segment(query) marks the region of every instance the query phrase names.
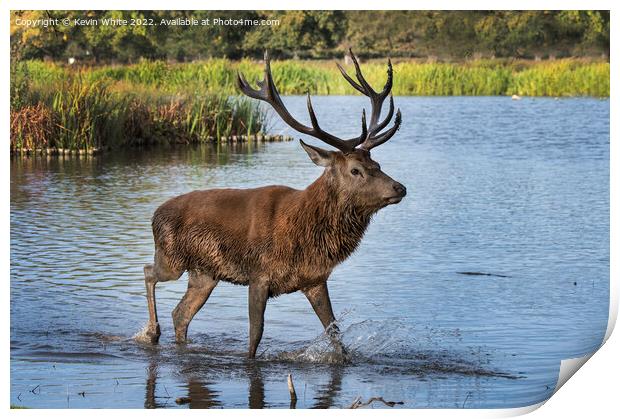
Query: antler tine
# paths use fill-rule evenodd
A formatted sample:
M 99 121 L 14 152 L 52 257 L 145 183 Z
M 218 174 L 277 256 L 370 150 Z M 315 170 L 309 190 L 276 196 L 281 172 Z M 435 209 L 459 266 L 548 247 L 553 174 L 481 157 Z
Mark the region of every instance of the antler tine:
M 364 108 L 362 111 L 362 132 L 358 140 L 358 144 L 366 139 L 368 135 L 368 130 L 366 120 L 366 113 Z
M 392 61 L 388 59 L 387 80 L 383 88 L 380 93 L 375 91 L 365 79 L 356 56 L 350 48 L 349 53 L 355 67 L 355 75 L 358 81 L 357 82 L 351 78 L 340 64 L 336 64 L 342 75 L 355 89 L 369 98 L 372 107 L 370 115 L 370 124 L 368 128 L 368 136 L 371 137 L 379 133 L 382 129 L 386 127 L 394 114 L 394 99 L 390 93 L 392 89 L 393 77 Z M 387 115 L 383 121 L 379 122 L 383 103 L 389 94 L 390 96 L 390 108 Z
M 342 75 L 352 86 L 353 87 L 361 93 L 367 96 L 367 92 L 356 82 L 351 78 L 343 67 L 338 63 L 336 63 L 337 66 Z
M 398 108 L 396 115 L 393 126 L 388 130 L 375 137 L 369 136 L 364 141 L 360 146 L 361 149 L 369 150 L 386 142 L 397 132 L 400 127 L 402 120 L 401 112 Z
M 357 80 L 358 78 L 359 83 L 364 90 L 366 95 L 372 98 L 377 96 L 377 92 L 374 91 L 368 82 L 364 78 L 356 56 L 353 53 L 351 47 L 349 50 L 350 56 L 353 62 L 355 68 L 356 76 Z
M 256 90 L 251 87 L 242 74 L 238 72 L 237 79 L 237 83 L 240 90 L 246 95 L 252 98 L 264 101 L 270 104 L 279 116 L 292 128 L 300 132 L 314 137 L 340 150 L 345 153 L 351 152 L 366 137 L 365 120 L 363 131 L 365 136 L 348 140 L 343 140 L 333 135 L 322 130 L 319 125 L 308 93 L 307 105 L 310 116 L 312 127 L 309 127 L 296 120 L 289 112 L 282 101 L 274 82 L 271 72 L 269 55 L 265 51 L 265 71 L 263 81 L 258 83 L 260 89 Z
M 392 95 L 390 95 L 389 105 L 389 109 L 387 114 L 385 118 L 379 123 L 375 125 L 375 126 L 369 133 L 370 136 L 373 136 L 378 133 L 388 125 L 388 124 L 391 120 L 394 113 L 394 104 Z
M 381 92 L 376 92 L 365 79 L 362 72 L 358 60 L 350 48 L 349 52 L 355 68 L 357 82 L 353 80 L 339 64 L 337 65 L 344 78 L 357 90 L 368 97 L 371 102 L 371 114 L 370 123 L 367 130 L 367 136 L 360 143 L 360 148 L 368 150 L 383 143 L 393 136 L 399 128 L 401 121 L 401 115 L 398 110 L 394 126 L 384 133 L 379 134 L 381 130 L 385 128 L 391 120 L 394 114 L 394 108 L 393 97 L 391 93 L 393 82 L 393 70 L 391 60 L 388 59 L 387 78 L 385 85 Z M 379 122 L 383 104 L 389 94 L 390 100 L 389 110 L 385 118 Z

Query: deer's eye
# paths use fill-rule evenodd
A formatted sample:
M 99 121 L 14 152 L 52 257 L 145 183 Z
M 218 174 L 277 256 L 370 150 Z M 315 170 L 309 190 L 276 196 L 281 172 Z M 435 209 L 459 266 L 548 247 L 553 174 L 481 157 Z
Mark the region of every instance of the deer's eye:
M 351 170 L 351 174 L 354 176 L 360 176 L 361 174 L 361 173 L 358 169 L 354 168 Z

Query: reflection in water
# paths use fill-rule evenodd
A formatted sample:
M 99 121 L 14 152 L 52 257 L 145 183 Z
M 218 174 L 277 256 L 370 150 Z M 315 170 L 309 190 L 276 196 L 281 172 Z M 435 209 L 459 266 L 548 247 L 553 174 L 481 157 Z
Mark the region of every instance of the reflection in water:
M 217 393 L 210 390 L 207 384 L 195 378 L 190 378 L 188 381 L 188 388 L 189 408 L 196 409 L 206 409 L 221 406 L 221 402 L 217 401 Z
M 145 408 L 150 409 L 158 408 L 163 406 L 157 404 L 156 395 L 157 367 L 158 369 L 157 363 L 151 361 L 147 369 L 146 390 L 144 405 Z
M 148 367 L 146 369 L 146 393 L 144 403 L 144 408 L 159 408 L 168 407 L 170 403 L 173 403 L 182 398 L 183 402 L 177 402 L 177 404 L 187 404 L 188 407 L 194 409 L 205 409 L 222 406 L 218 398 L 218 393 L 210 389 L 208 383 L 202 380 L 199 376 L 192 372 L 184 373 L 181 370 L 180 374 L 186 382 L 186 396 L 172 396 L 164 386 L 163 391 L 165 396 L 162 395 L 162 389 L 157 389 L 158 373 L 162 360 L 155 356 L 150 358 Z M 160 399 L 165 399 L 164 403 L 159 402 Z
M 146 148 L 133 148 L 109 152 L 101 155 L 69 156 L 34 156 L 26 158 L 11 155 L 11 171 L 13 175 L 13 180 L 19 179 L 21 174 L 28 175 L 28 182 L 49 180 L 48 176 L 52 174 L 56 176 L 75 175 L 74 181 L 83 181 L 85 185 L 95 180 L 89 176 L 107 172 L 112 168 L 131 166 L 174 166 L 180 164 L 188 164 L 212 167 L 238 163 L 255 153 L 263 151 L 268 144 L 256 142 L 252 143 L 216 144 L 172 145 Z
M 144 407 L 151 409 L 168 407 L 174 398 L 184 400 L 189 408 L 196 409 L 204 409 L 221 407 L 222 403 L 218 398 L 220 394 L 210 388 L 210 384 L 202 377 L 209 374 L 208 368 L 191 368 L 178 372 L 186 383 L 186 395 L 180 397 L 171 395 L 168 390 L 159 388 L 157 383 L 162 360 L 156 356 L 152 356 L 146 369 L 146 389 Z M 262 369 L 271 367 L 261 362 L 248 360 L 244 361 L 248 387 L 247 407 L 251 409 L 262 409 L 268 406 L 265 399 L 265 384 Z M 341 390 L 342 380 L 345 366 L 340 365 L 332 365 L 328 366 L 329 374 L 329 381 L 318 386 L 317 393 L 314 397 L 314 403 L 307 407 L 319 409 L 325 409 L 336 407 L 336 399 Z M 296 401 L 291 401 L 289 407 L 293 410 L 296 406 Z
M 251 409 L 261 409 L 265 407 L 265 392 L 261 369 L 257 362 L 253 361 L 248 361 L 247 371 L 249 379 L 249 384 L 248 407 Z
M 278 183 L 301 189 L 321 174 L 296 142 L 132 149 L 83 159 L 55 157 L 11 159 L 10 235 L 11 403 L 29 407 L 167 407 L 290 407 L 286 376 L 292 373 L 298 393 L 297 408 L 349 406 L 356 398 L 382 397 L 405 402 L 404 407 L 517 407 L 545 400 L 555 385 L 560 359 L 583 355 L 599 346 L 607 324 L 609 293 L 609 102 L 585 99 L 566 100 L 486 98 L 398 98 L 404 120 L 398 135 L 372 153 L 386 173 L 405 184 L 411 192 L 400 204 L 378 212 L 357 252 L 331 274 L 330 293 L 335 313 L 348 313 L 343 321 L 344 341 L 354 354 L 351 365 L 326 365 L 320 323 L 302 294 L 284 295 L 267 304 L 263 357 L 253 365 L 245 360 L 247 337 L 247 288 L 221 283 L 190 325 L 188 348 L 177 348 L 170 314 L 186 290 L 186 277 L 157 288 L 162 336 L 159 348 L 142 347 L 131 337 L 143 328 L 147 315 L 142 267 L 154 258 L 150 220 L 154 210 L 167 199 L 192 190 L 225 187 L 246 188 Z M 359 121 L 358 109 L 368 104 L 364 97 L 317 97 L 315 105 L 322 128 L 347 136 L 358 135 L 358 124 L 346 125 L 343 121 Z M 306 115 L 305 97 L 286 97 L 286 104 L 294 115 Z M 191 397 L 189 405 L 176 405 L 177 397 Z M 497 275 L 462 275 L 457 272 L 492 273 Z M 274 134 L 284 129 L 275 118 Z
M 317 396 L 315 396 L 315 403 L 312 408 L 325 409 L 330 408 L 335 406 L 335 401 L 341 390 L 343 371 L 344 367 L 339 365 L 330 366 L 330 379 L 328 383 L 319 387 L 319 391 Z

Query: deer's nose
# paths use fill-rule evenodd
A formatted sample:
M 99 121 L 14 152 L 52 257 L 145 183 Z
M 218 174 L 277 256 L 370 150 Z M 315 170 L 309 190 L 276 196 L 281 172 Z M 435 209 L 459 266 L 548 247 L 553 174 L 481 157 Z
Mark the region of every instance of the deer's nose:
M 405 196 L 407 191 L 405 186 L 399 183 L 396 183 L 393 187 L 396 192 L 398 195 L 403 197 Z

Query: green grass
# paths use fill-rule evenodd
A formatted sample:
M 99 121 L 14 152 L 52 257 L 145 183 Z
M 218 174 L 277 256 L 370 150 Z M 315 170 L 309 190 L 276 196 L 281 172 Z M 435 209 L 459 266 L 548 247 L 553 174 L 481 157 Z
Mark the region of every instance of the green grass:
M 200 63 L 171 64 L 160 61 L 142 61 L 136 64 L 123 66 L 73 67 L 35 61 L 13 63 L 11 70 L 11 149 L 54 148 L 82 150 L 161 142 L 200 142 L 225 137 L 262 133 L 266 117 L 257 102 L 240 96 L 235 83 L 237 72 L 241 71 L 251 83 L 262 78 L 263 64 L 246 60 L 236 62 L 223 59 L 211 59 Z M 394 64 L 393 95 L 509 95 L 567 97 L 578 96 L 608 97 L 610 90 L 610 67 L 608 62 L 577 59 L 539 61 L 507 60 L 471 61 L 452 63 L 401 61 Z M 349 95 L 358 93 L 342 78 L 333 61 L 273 61 L 272 72 L 281 94 Z M 386 82 L 386 64 L 382 60 L 362 64 L 365 77 L 378 90 Z M 348 71 L 353 75 L 353 67 L 349 66 Z
M 256 135 L 263 133 L 266 115 L 257 102 L 202 88 L 178 85 L 175 89 L 161 89 L 157 85 L 133 84 L 126 81 L 117 81 L 110 77 L 97 75 L 96 71 L 84 70 L 72 71 L 62 67 L 34 62 L 15 65 L 11 72 L 11 150 L 53 149 L 88 150 L 157 143 L 186 143 L 219 140 L 223 137 Z M 141 73 L 141 77 L 156 81 L 157 67 L 150 73 Z
M 513 95 L 566 97 L 578 96 L 609 97 L 609 62 L 575 59 L 562 59 L 549 61 L 497 60 L 482 60 L 459 63 L 423 63 L 411 61 L 396 62 L 394 66 L 395 77 L 393 91 L 394 95 L 421 95 L 436 96 L 459 95 Z M 262 78 L 263 67 L 261 63 L 244 60 L 235 62 L 223 59 L 212 59 L 201 62 L 182 64 L 170 64 L 159 61 L 143 61 L 134 65 L 120 66 L 104 66 L 84 70 L 84 77 L 93 82 L 102 80 L 158 89 L 170 93 L 176 92 L 180 89 L 222 93 L 230 95 L 238 94 L 235 83 L 237 70 L 243 72 L 250 82 Z M 282 94 L 304 94 L 309 90 L 312 94 L 325 95 L 329 94 L 342 95 L 356 93 L 341 76 L 334 63 L 327 61 L 290 61 L 273 61 L 272 66 L 274 78 Z M 26 62 L 27 66 L 36 82 L 49 83 L 62 79 L 62 72 L 71 73 L 71 69 L 53 64 L 43 64 L 39 62 Z M 367 80 L 378 89 L 385 81 L 386 67 L 383 61 L 374 61 L 362 65 Z M 347 69 L 352 73 L 352 65 Z

